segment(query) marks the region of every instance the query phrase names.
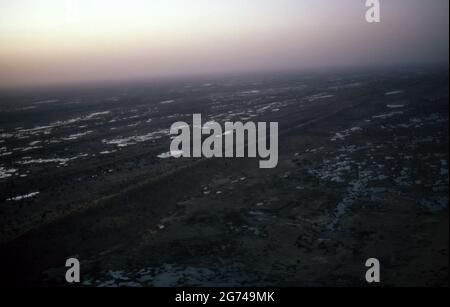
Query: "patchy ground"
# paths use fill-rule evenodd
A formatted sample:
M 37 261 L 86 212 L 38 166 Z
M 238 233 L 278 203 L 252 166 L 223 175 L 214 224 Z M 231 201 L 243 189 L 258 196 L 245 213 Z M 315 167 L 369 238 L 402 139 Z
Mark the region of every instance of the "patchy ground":
M 65 259 L 74 255 L 81 260 L 83 286 L 365 286 L 365 260 L 374 257 L 381 260 L 383 284 L 391 286 L 448 285 L 448 73 L 407 71 L 402 72 L 353 75 L 287 76 L 274 79 L 220 80 L 215 85 L 166 88 L 147 94 L 146 90 L 131 90 L 119 97 L 108 92 L 98 103 L 81 104 L 84 115 L 74 114 L 72 119 L 56 119 L 28 128 L 12 128 L 14 117 L 2 133 L 3 152 L 12 152 L 0 163 L 0 177 L 4 202 L 0 205 L 2 225 L 1 248 L 3 282 L 13 284 L 64 285 Z M 278 121 L 280 125 L 280 156 L 278 168 L 270 170 L 259 169 L 257 159 L 161 159 L 170 141 L 167 131 L 173 121 L 185 120 L 198 112 L 219 122 L 230 120 Z M 4 110 L 2 116 L 18 111 Z M 58 103 L 52 100 L 39 106 Z M 57 101 L 75 101 L 66 97 Z

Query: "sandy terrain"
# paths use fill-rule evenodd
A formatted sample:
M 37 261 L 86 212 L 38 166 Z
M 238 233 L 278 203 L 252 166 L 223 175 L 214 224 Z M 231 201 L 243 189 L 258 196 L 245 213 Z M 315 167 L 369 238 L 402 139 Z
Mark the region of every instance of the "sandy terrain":
M 0 251 L 2 284 L 11 285 L 66 286 L 64 260 L 75 255 L 82 263 L 82 286 L 365 286 L 365 260 L 374 257 L 381 261 L 383 286 L 448 286 L 448 72 L 406 71 L 395 72 L 232 78 L 204 82 L 190 81 L 167 85 L 140 86 L 115 89 L 67 91 L 21 95 L 8 93 L 1 96 L 0 181 Z M 280 125 L 278 168 L 266 170 L 258 168 L 258 159 L 162 159 L 157 156 L 168 151 L 170 139 L 168 130 L 174 121 L 191 119 L 194 112 L 222 123 L 227 120 L 278 121 Z

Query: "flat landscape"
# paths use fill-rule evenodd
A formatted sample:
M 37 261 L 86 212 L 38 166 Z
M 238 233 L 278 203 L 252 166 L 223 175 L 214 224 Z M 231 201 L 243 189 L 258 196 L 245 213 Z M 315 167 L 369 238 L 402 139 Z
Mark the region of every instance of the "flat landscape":
M 448 70 L 404 69 L 394 70 L 232 76 L 162 82 L 81 87 L 0 93 L 0 276 L 3 285 L 65 286 L 65 259 L 76 256 L 81 262 L 81 286 L 109 287 L 120 286 L 365 286 L 366 259 L 375 257 L 381 261 L 383 284 L 389 286 L 448 286 L 449 228 L 448 220 L 449 102 Z M 193 113 L 201 113 L 204 121 L 279 122 L 279 163 L 275 169 L 259 169 L 258 159 L 173 158 L 168 153 L 171 140 L 170 126 L 177 121 L 192 122 Z

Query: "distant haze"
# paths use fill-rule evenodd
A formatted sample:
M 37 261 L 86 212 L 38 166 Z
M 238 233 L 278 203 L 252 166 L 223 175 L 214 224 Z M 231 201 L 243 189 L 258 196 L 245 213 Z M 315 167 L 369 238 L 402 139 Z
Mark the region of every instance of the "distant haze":
M 448 63 L 449 35 L 449 0 L 382 0 L 381 24 L 370 24 L 365 21 L 365 0 L 122 0 L 0 0 L 0 86 L 26 86 L 86 81 L 121 80 L 140 78 L 152 78 L 217 73 L 337 67 L 382 66 L 416 64 Z

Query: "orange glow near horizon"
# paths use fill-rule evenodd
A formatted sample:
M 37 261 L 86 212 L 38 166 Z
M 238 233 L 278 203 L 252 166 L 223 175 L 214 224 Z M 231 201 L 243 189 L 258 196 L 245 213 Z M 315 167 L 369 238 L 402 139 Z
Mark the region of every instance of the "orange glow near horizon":
M 448 61 L 448 0 L 391 0 L 384 5 L 383 22 L 378 25 L 369 25 L 364 20 L 364 0 L 249 0 L 245 1 L 231 0 L 124 0 L 0 0 L 0 81 L 2 86 L 11 86 L 73 82 L 87 80 L 109 80 L 209 73 L 337 66 L 349 66 Z

